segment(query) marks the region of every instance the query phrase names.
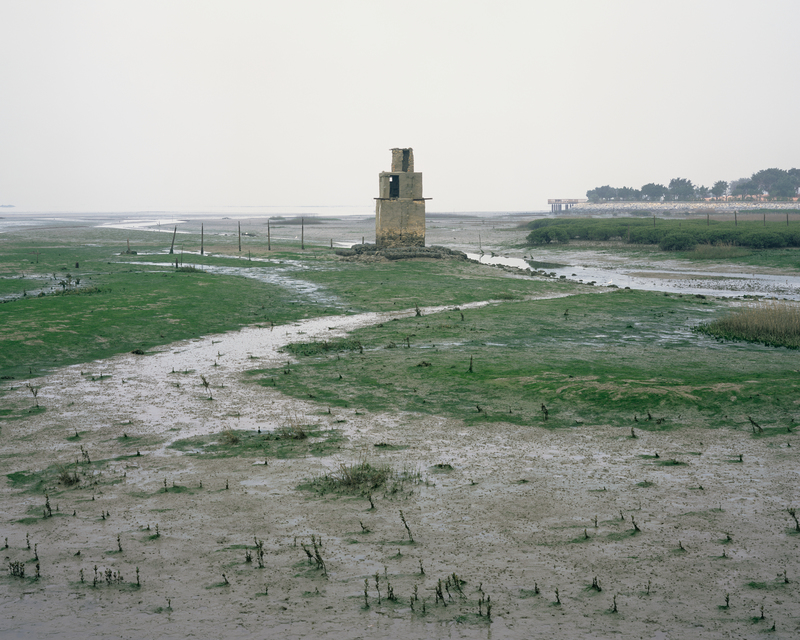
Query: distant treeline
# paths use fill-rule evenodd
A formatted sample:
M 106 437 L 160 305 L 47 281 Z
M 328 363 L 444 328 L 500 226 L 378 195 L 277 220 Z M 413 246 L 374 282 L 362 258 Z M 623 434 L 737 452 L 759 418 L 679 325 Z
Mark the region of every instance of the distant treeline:
M 633 244 L 656 244 L 665 250 L 690 250 L 701 244 L 738 246 L 756 249 L 791 247 L 800 247 L 800 225 L 796 222 L 790 225 L 772 222 L 766 227 L 759 221 L 722 222 L 702 220 L 658 220 L 655 225 L 653 220 L 641 219 L 577 219 L 543 219 L 530 222 L 527 226 L 532 230 L 527 237 L 528 245 L 539 245 L 551 243 L 567 243 L 571 240 L 607 241 L 615 240 Z
M 680 178 L 673 178 L 667 186 L 655 183 L 647 183 L 640 188 L 601 186 L 587 191 L 586 195 L 591 202 L 622 201 L 628 202 L 639 201 L 647 202 L 704 200 L 711 197 L 718 198 L 730 196 L 746 200 L 764 196 L 776 200 L 794 198 L 800 189 L 800 169 L 793 168 L 788 170 L 771 168 L 758 171 L 748 178 L 743 178 L 729 182 L 722 180 L 715 182 L 712 187 L 694 185 L 691 180 Z

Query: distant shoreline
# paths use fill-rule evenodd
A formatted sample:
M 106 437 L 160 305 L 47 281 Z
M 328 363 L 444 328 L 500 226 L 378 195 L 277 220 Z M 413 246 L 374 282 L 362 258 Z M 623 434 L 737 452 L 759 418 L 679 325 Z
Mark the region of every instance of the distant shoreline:
M 699 212 L 703 213 L 724 212 L 773 210 L 777 211 L 788 210 L 800 210 L 800 202 L 728 202 L 663 202 L 655 203 L 633 202 L 599 203 L 580 203 L 573 206 L 568 210 L 559 213 L 606 213 L 617 212 L 632 213 L 637 212 L 660 213 L 668 213 L 677 212 L 686 213 Z

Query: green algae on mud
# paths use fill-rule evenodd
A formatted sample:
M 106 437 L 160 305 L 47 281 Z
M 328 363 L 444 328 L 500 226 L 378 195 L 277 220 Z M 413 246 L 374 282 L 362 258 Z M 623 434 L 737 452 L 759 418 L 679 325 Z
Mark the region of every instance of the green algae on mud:
M 86 488 L 90 486 L 106 486 L 121 483 L 124 478 L 110 468 L 110 464 L 137 457 L 133 454 L 102 460 L 52 464 L 45 468 L 36 470 L 24 470 L 6 474 L 8 486 L 19 491 L 41 495 L 47 492 L 54 497 L 73 490 Z M 74 476 L 74 480 L 68 478 L 68 476 Z
M 304 252 L 291 245 L 269 252 L 258 246 L 257 254 L 270 260 L 249 261 L 230 246 L 220 247 L 234 255 L 163 254 L 162 239 L 140 232 L 83 228 L 79 231 L 56 229 L 12 233 L 0 236 L 0 294 L 18 294 L 41 289 L 46 295 L 27 295 L 0 306 L 0 325 L 7 329 L 0 340 L 0 376 L 10 379 L 35 376 L 56 367 L 85 362 L 135 350 L 145 351 L 159 345 L 258 324 L 279 325 L 310 317 L 357 311 L 395 310 L 419 305 L 460 304 L 501 297 L 514 299 L 541 293 L 576 291 L 579 285 L 510 277 L 500 271 L 464 261 L 409 261 L 367 264 L 342 261 L 327 248 Z M 279 268 L 292 279 L 324 287 L 326 292 L 341 299 L 343 305 L 336 307 L 301 297 L 291 288 L 238 276 L 202 272 L 203 266 L 239 267 L 244 274 L 250 267 Z M 138 255 L 124 253 L 126 237 L 135 238 Z M 173 259 L 198 267 L 198 271 L 175 271 Z M 87 245 L 91 239 L 100 246 Z
M 464 311 L 452 310 L 426 316 L 398 320 L 352 332 L 349 337 L 362 345 L 364 351 L 302 357 L 285 376 L 282 370 L 265 370 L 261 381 L 297 398 L 311 395 L 324 405 L 379 411 L 395 411 L 439 415 L 462 419 L 468 424 L 503 422 L 552 428 L 603 423 L 659 432 L 684 426 L 737 427 L 746 424 L 748 414 L 768 426 L 787 424 L 797 412 L 792 399 L 800 388 L 800 377 L 786 375 L 794 366 L 791 352 L 752 345 L 722 345 L 690 331 L 692 325 L 720 311 L 705 298 L 670 296 L 645 292 L 619 290 L 601 295 L 594 293 L 562 298 L 505 303 Z
M 195 272 L 177 272 L 168 265 L 135 269 L 93 262 L 76 250 L 70 257 L 78 256 L 84 280 L 90 279 L 96 289 L 89 295 L 27 297 L 0 305 L 0 325 L 6 327 L 0 345 L 0 375 L 18 378 L 39 374 L 46 369 L 94 360 L 137 349 L 145 351 L 155 346 L 212 333 L 219 333 L 258 323 L 281 324 L 322 314 L 325 307 L 300 303 L 292 292 L 282 287 L 241 277 Z
M 309 270 L 303 273 L 303 278 L 326 287 L 358 311 L 388 311 L 421 306 L 458 305 L 495 299 L 521 299 L 529 296 L 568 293 L 584 290 L 583 285 L 525 277 L 511 278 L 501 270 L 467 261 L 449 260 L 408 260 L 388 262 L 354 262 L 335 260 L 329 256 L 327 261 L 321 260 L 318 265 L 311 264 Z

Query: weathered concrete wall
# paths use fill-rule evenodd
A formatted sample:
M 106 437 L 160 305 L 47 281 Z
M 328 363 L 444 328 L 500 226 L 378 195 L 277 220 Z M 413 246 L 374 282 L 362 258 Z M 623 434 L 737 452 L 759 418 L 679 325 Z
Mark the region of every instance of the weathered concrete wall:
M 391 172 L 413 172 L 414 168 L 413 149 L 409 148 L 392 148 L 392 163 Z
M 391 199 L 376 199 L 376 243 L 378 247 L 396 247 L 425 246 L 425 202 L 420 200 L 393 198 Z
M 422 199 L 423 188 L 422 185 L 422 173 L 416 173 L 410 172 L 406 173 L 386 172 L 379 173 L 379 198 L 390 198 L 390 178 L 394 178 L 399 180 L 399 198 L 403 198 Z
M 425 247 L 425 201 L 423 197 L 422 174 L 414 171 L 413 149 L 394 148 L 392 152 L 392 172 L 380 172 L 379 177 L 379 196 L 376 200 L 376 244 L 378 248 L 399 247 Z

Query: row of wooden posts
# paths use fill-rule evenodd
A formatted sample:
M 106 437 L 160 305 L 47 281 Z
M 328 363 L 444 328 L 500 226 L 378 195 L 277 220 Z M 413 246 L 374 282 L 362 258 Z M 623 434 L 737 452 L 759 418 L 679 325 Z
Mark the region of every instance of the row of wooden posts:
M 735 226 L 738 226 L 738 211 L 734 209 L 734 220 Z M 766 226 L 766 212 L 763 212 L 763 226 Z M 707 212 L 707 226 L 711 225 L 710 224 L 710 213 Z M 789 226 L 789 214 L 790 213 L 786 212 L 786 225 Z M 657 225 L 656 224 L 656 216 L 654 213 L 653 218 L 653 226 Z M 719 215 L 717 212 L 715 215 Z
M 271 251 L 271 237 L 270 220 L 269 217 L 267 221 L 268 243 L 268 251 Z M 200 254 L 204 256 L 204 226 L 201 222 L 201 243 Z M 301 249 L 305 250 L 304 241 L 304 218 L 301 218 Z M 238 249 L 240 253 L 242 249 L 241 232 L 241 224 L 239 221 L 238 226 Z M 177 226 L 175 226 L 169 254 L 173 254 L 177 230 Z M 330 244 L 332 249 L 332 238 Z M 364 240 L 362 239 L 362 245 Z

